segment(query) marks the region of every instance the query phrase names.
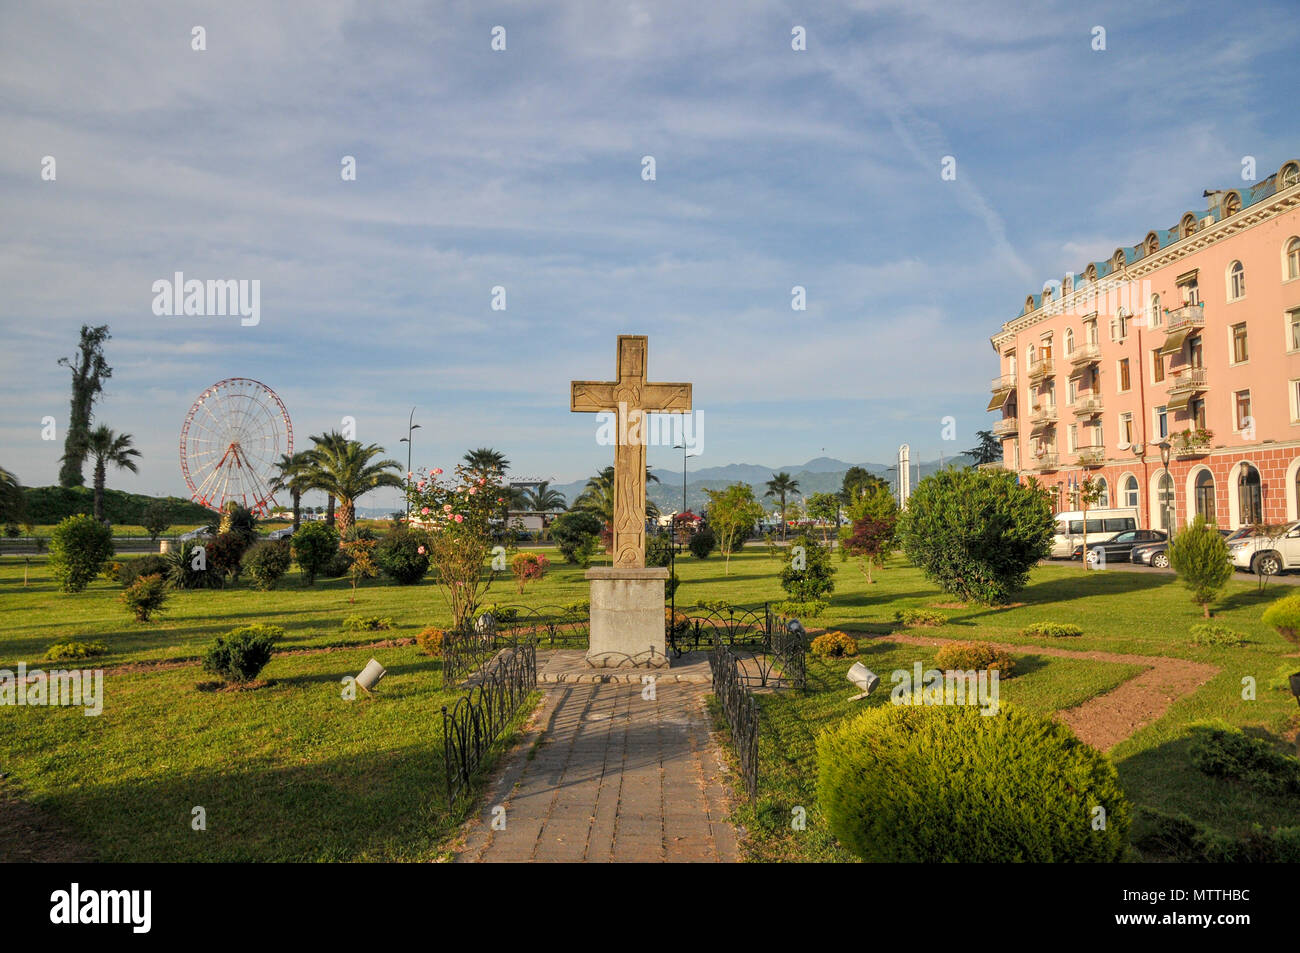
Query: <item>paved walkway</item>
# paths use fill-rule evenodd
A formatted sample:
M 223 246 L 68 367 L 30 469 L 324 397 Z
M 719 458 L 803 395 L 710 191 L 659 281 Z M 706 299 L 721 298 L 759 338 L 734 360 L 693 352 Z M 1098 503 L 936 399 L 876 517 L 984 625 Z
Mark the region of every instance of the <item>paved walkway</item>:
M 488 791 L 483 815 L 468 826 L 457 862 L 578 862 L 737 861 L 736 833 L 727 820 L 727 799 L 720 753 L 712 736 L 704 700 L 708 685 L 673 682 L 655 684 L 655 700 L 643 699 L 643 685 L 626 683 L 562 684 L 550 689 L 527 737 L 511 753 Z

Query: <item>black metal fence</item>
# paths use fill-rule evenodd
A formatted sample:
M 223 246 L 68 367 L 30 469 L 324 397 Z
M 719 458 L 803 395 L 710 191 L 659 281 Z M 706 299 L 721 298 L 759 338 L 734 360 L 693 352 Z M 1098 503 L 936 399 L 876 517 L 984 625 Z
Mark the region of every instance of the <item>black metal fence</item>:
M 746 683 L 741 661 L 727 646 L 717 642 L 710 653 L 713 691 L 718 700 L 729 727 L 739 766 L 741 778 L 748 796 L 752 801 L 756 795 L 758 778 L 758 747 L 759 709 L 752 692 Z
M 450 629 L 444 635 L 442 646 L 444 686 L 458 685 L 468 679 L 490 662 L 501 650 L 526 645 L 536 648 L 582 648 L 587 646 L 590 632 L 589 613 L 583 605 L 563 607 L 492 606 L 459 628 Z
M 486 753 L 508 725 L 523 700 L 537 686 L 536 649 L 530 642 L 503 650 L 495 656 L 481 674 L 480 680 L 450 709 L 442 707 L 446 778 L 449 806 L 468 788 Z
M 806 688 L 806 642 L 801 630 L 791 630 L 790 623 L 794 621 L 773 613 L 768 604 L 749 608 L 716 604 L 681 609 L 669 628 L 669 647 L 676 657 L 693 650 L 710 649 L 719 644 L 732 648 L 742 663 L 741 676 L 747 684 L 762 687 L 780 687 L 802 689 Z

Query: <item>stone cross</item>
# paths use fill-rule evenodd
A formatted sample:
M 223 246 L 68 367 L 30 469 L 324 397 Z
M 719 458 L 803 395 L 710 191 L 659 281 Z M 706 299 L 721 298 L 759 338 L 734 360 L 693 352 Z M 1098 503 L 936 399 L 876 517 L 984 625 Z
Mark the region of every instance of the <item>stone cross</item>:
M 616 362 L 616 379 L 612 381 L 571 381 L 571 412 L 611 412 L 617 414 L 614 478 L 613 561 L 615 567 L 645 567 L 646 448 L 645 414 L 652 412 L 689 412 L 692 408 L 692 385 L 688 383 L 647 383 L 647 337 L 643 335 L 619 335 Z

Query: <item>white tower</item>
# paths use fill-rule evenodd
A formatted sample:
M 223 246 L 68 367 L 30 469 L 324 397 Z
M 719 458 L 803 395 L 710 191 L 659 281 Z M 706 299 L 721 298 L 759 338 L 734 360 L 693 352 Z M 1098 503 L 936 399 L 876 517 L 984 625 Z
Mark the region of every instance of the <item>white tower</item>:
M 911 488 L 910 483 L 910 448 L 906 443 L 899 447 L 898 463 L 899 495 L 899 504 L 900 508 L 905 506 L 910 495 Z

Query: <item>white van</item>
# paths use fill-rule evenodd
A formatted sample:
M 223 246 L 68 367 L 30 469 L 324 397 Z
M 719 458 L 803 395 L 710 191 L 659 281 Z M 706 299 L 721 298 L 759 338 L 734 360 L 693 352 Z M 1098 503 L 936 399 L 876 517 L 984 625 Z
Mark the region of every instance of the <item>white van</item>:
M 1100 542 L 1121 532 L 1140 528 L 1138 510 L 1132 507 L 1122 508 L 1090 508 L 1087 512 L 1087 534 L 1089 543 Z M 1056 527 L 1050 554 L 1051 558 L 1071 558 L 1076 546 L 1084 542 L 1084 511 L 1066 511 L 1056 514 Z

